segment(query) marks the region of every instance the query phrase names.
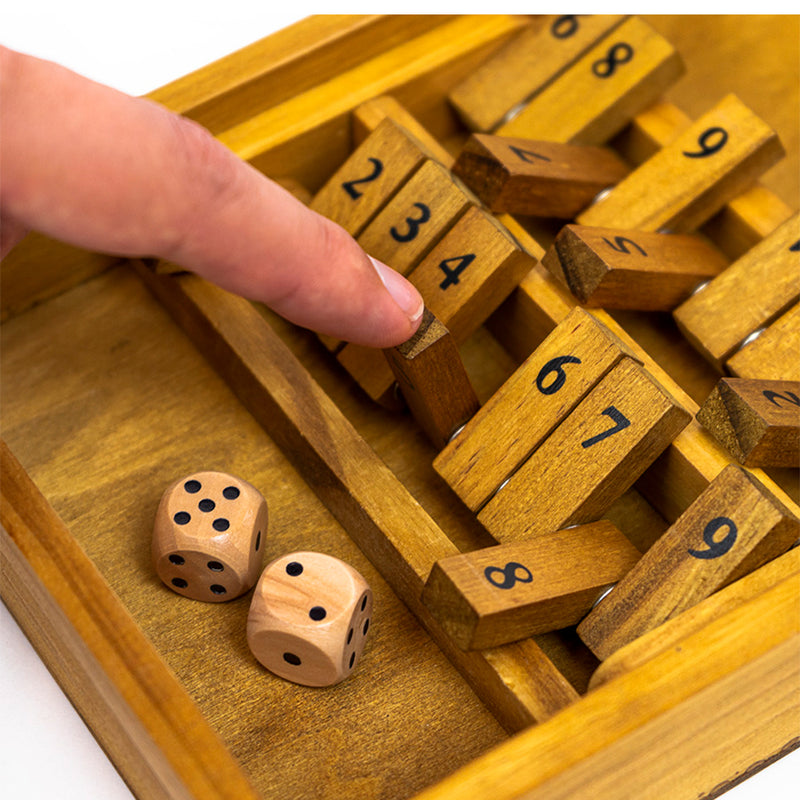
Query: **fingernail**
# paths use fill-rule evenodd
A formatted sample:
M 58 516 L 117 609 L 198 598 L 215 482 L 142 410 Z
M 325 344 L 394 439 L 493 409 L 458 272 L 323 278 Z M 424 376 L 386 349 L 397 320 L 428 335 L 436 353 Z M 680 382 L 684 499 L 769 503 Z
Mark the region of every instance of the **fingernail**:
M 416 323 L 422 316 L 424 309 L 424 302 L 417 289 L 398 272 L 372 257 L 368 256 L 383 284 L 396 303 L 408 317 L 412 323 Z

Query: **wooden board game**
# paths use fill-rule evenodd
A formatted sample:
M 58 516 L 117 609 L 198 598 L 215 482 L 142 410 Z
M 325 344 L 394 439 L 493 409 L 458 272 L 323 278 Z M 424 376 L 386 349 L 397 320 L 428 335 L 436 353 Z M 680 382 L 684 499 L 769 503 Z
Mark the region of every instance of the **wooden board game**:
M 461 650 L 425 605 L 421 594 L 435 562 L 497 542 L 434 468 L 435 447 L 410 414 L 375 403 L 318 337 L 196 278 L 79 251 L 32 236 L 2 264 L 3 598 L 138 797 L 256 798 L 714 797 L 800 744 L 800 582 L 795 548 L 774 557 L 670 622 L 670 639 L 624 669 L 605 661 L 608 680 L 599 681 L 599 661 L 572 626 L 485 649 Z M 312 17 L 153 93 L 152 98 L 197 120 L 258 169 L 314 196 L 386 116 L 412 133 L 444 170 L 451 165 L 471 133 L 447 98 L 518 35 L 567 38 L 581 27 L 575 16 L 539 19 L 501 16 Z M 657 153 L 674 166 L 654 167 L 655 180 L 683 181 L 674 153 L 714 154 L 734 131 L 747 130 L 747 148 L 725 167 L 726 181 L 705 172 L 683 193 L 669 194 L 669 223 L 695 228 L 732 263 L 797 214 L 800 18 L 662 17 L 610 20 L 559 65 L 542 93 L 581 84 L 569 71 L 585 57 L 601 83 L 645 49 L 654 59 L 615 99 L 593 97 L 592 118 L 542 138 L 612 148 L 633 170 Z M 299 549 L 326 552 L 354 565 L 375 592 L 374 626 L 362 660 L 353 677 L 329 690 L 290 684 L 265 672 L 248 651 L 245 628 L 250 597 L 208 605 L 178 597 L 164 588 L 150 565 L 150 542 L 158 498 L 175 477 L 203 469 L 231 472 L 258 487 L 269 503 L 268 559 Z M 734 366 L 711 363 L 688 341 L 669 312 L 592 309 L 592 317 L 618 341 L 625 375 L 644 373 L 687 418 L 660 455 L 654 454 L 619 499 L 585 506 L 614 524 L 640 552 L 647 551 L 735 460 L 693 417 L 727 369 L 744 378 L 782 378 L 750 373 L 766 360 L 796 371 L 791 348 L 769 347 L 770 333 L 792 342 L 797 297 L 790 290 L 746 364 L 740 338 Z M 479 399 L 484 405 L 578 304 L 563 284 L 537 263 L 496 311 L 458 343 L 461 359 Z M 505 211 L 496 217 L 532 259 L 542 259 L 561 225 Z M 750 470 L 789 520 L 798 514 L 798 468 L 767 467 Z M 608 372 L 574 403 L 617 403 L 615 372 Z M 749 112 L 740 110 L 691 128 L 733 92 Z M 780 139 L 786 156 L 769 169 Z M 609 40 L 620 29 L 637 44 Z M 687 68 L 680 80 L 673 48 Z

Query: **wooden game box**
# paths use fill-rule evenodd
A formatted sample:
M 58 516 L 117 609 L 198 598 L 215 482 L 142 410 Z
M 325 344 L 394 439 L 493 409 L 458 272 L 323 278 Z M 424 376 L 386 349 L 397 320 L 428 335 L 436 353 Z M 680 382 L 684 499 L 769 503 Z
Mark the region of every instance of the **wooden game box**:
M 557 798 L 713 798 L 800 744 L 800 646 L 797 580 L 783 603 L 745 602 L 668 651 L 593 690 L 587 688 L 597 662 L 572 629 L 470 654 L 455 648 L 420 602 L 421 589 L 435 559 L 493 543 L 432 468 L 435 451 L 408 415 L 384 409 L 366 398 L 312 333 L 295 328 L 268 311 L 186 275 L 155 276 L 149 265 L 86 253 L 32 236 L 2 265 L 2 540 L 3 598 L 135 793 L 142 798 Z M 448 92 L 531 19 L 515 16 L 324 16 L 305 20 L 154 92 L 152 98 L 202 123 L 252 165 L 296 190 L 314 193 L 346 158 L 359 134 L 352 111 L 378 115 L 397 102 L 449 153 L 456 153 L 468 134 L 447 102 Z M 267 558 L 303 548 L 332 553 L 359 568 L 376 591 L 375 623 L 364 659 L 352 678 L 327 691 L 290 684 L 266 673 L 251 656 L 244 637 L 249 595 L 226 604 L 203 604 L 178 597 L 161 585 L 148 560 L 153 518 L 162 491 L 175 477 L 203 468 L 238 474 L 264 492 L 270 506 Z M 788 156 L 705 225 L 703 230 L 732 260 L 772 231 L 798 208 L 798 17 L 645 17 L 679 49 L 687 74 L 653 105 L 639 111 L 610 144 L 633 164 L 640 163 L 683 126 L 732 91 L 778 131 Z M 462 357 L 482 401 L 490 396 L 575 303 L 538 266 L 483 327 L 462 346 Z M 644 550 L 731 459 L 694 421 L 608 514 Z M 683 340 L 668 315 L 598 311 L 687 409 L 694 412 L 720 376 Z M 765 484 L 797 512 L 797 469 L 758 471 Z M 545 246 L 554 231 L 530 225 L 531 247 Z

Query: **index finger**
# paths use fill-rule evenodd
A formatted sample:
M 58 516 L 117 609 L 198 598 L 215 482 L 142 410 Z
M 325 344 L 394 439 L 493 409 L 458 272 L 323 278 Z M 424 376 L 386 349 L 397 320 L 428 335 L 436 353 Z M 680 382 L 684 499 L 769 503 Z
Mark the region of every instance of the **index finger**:
M 3 164 L 0 204 L 4 218 L 82 247 L 116 254 L 164 257 L 232 291 L 262 301 L 293 322 L 350 341 L 382 347 L 403 341 L 413 334 L 422 312 L 422 299 L 404 278 L 371 260 L 345 231 L 303 206 L 288 193 L 229 151 L 198 125 L 146 99 L 133 98 L 79 76 L 60 66 L 3 49 L 0 53 L 0 94 L 3 100 L 0 158 Z

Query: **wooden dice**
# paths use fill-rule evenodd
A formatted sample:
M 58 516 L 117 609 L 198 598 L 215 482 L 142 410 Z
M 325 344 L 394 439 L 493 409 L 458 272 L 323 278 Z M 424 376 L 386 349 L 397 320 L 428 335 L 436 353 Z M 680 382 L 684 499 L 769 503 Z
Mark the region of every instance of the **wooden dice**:
M 353 568 L 332 556 L 310 552 L 296 552 L 277 558 L 266 567 L 255 590 L 247 622 L 247 639 L 251 650 L 260 663 L 275 674 L 292 682 L 309 686 L 329 686 L 340 682 L 351 674 L 363 650 L 371 619 L 373 600 L 372 591 L 363 577 Z
M 267 529 L 268 513 L 266 500 L 251 484 L 226 473 L 206 471 L 187 476 L 169 486 L 162 497 L 156 515 L 152 545 L 152 557 L 155 570 L 164 583 L 179 594 L 198 600 L 218 603 L 240 596 L 255 584 L 261 567 L 264 537 Z

